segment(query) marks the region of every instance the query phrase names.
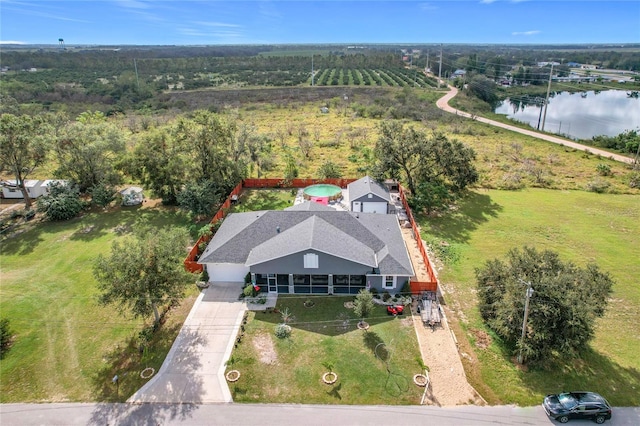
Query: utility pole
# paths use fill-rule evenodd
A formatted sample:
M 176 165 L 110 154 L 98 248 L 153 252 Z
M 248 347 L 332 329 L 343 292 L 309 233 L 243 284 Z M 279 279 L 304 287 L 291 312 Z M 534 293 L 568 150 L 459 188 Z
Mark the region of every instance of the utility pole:
M 529 301 L 530 297 L 533 295 L 534 291 L 531 286 L 532 286 L 531 282 L 526 282 L 522 279 L 518 279 L 521 283 L 527 285 L 527 289 L 525 295 L 525 301 L 524 316 L 522 328 L 521 341 L 520 349 L 518 357 L 518 363 L 521 364 L 523 363 L 523 359 L 522 348 L 524 344 L 524 341 L 526 333 L 527 317 L 528 319 Z
M 428 72 L 429 70 L 429 50 L 427 50 L 427 56 L 426 67 L 425 71 Z
M 442 64 L 442 43 L 441 46 L 439 58 L 439 66 L 438 83 L 438 90 L 440 87 L 441 76 Z
M 548 87 L 545 102 L 544 110 L 544 114 L 542 122 L 542 131 L 544 131 L 546 117 L 548 101 L 549 99 L 551 82 L 552 80 L 553 64 L 552 62 L 551 66 L 548 83 Z
M 139 80 L 137 66 L 136 60 L 134 57 L 134 66 L 136 77 L 137 88 L 139 89 Z

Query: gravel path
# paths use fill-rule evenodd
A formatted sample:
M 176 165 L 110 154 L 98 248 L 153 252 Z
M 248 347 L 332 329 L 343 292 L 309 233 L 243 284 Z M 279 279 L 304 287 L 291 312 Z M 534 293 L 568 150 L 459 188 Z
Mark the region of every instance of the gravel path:
M 432 328 L 424 326 L 420 316 L 417 312 L 417 300 L 412 307 L 412 316 L 424 363 L 429 367 L 429 375 L 431 382 L 425 401 L 426 405 L 449 406 L 464 405 L 468 404 L 485 405 L 484 401 L 468 382 L 464 370 L 453 334 L 450 330 L 445 317 L 440 326 Z M 422 281 L 427 281 L 428 277 L 425 266 L 412 233 L 411 229 L 402 228 L 403 236 L 413 264 L 417 280 Z

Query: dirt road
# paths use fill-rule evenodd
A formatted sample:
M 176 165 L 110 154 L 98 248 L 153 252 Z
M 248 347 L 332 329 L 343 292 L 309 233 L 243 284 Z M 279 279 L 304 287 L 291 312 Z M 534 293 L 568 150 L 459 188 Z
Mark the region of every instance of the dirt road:
M 518 127 L 466 113 L 449 106 L 448 102 L 458 93 L 458 89 L 448 85 L 450 91 L 437 101 L 436 105 L 441 109 L 447 112 L 488 124 L 506 129 L 550 142 L 599 155 L 605 158 L 609 158 L 623 163 L 632 164 L 634 160 L 631 158 L 595 148 L 590 146 L 584 145 L 562 138 Z

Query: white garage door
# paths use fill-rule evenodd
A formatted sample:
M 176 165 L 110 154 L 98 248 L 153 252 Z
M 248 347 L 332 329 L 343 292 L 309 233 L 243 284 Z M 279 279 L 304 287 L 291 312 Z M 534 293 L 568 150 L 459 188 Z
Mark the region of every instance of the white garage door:
M 383 202 L 364 202 L 362 211 L 368 213 L 372 213 L 387 214 L 387 203 Z
M 212 282 L 243 282 L 246 275 L 249 271 L 249 267 L 247 267 L 243 264 L 207 264 L 207 271 L 209 275 L 209 280 Z

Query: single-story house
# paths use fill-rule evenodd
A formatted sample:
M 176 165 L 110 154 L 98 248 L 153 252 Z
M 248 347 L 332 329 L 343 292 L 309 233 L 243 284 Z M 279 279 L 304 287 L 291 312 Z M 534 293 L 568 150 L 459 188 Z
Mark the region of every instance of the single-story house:
M 126 206 L 130 206 L 139 205 L 143 203 L 144 199 L 143 188 L 135 186 L 131 186 L 120 191 L 122 198 L 122 205 Z
M 307 201 L 281 211 L 259 211 L 230 214 L 224 221 L 198 260 L 206 269 L 211 282 L 244 282 L 246 276 L 250 273 L 251 281 L 271 293 L 330 294 L 354 294 L 365 288 L 374 288 L 394 294 L 415 274 L 405 245 L 399 223 L 395 215 L 340 211 L 324 205 Z
M 387 188 L 369 176 L 366 176 L 347 185 L 348 192 L 349 204 L 351 211 L 356 212 L 360 212 L 386 214 L 390 213 L 389 206 L 391 201 L 389 192 Z

